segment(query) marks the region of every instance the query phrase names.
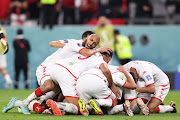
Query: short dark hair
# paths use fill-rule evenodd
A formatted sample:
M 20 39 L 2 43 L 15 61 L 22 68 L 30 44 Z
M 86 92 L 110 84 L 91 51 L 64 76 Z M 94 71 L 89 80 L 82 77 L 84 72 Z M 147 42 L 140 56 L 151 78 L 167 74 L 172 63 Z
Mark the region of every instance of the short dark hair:
M 114 30 L 114 34 L 120 34 L 120 31 L 116 29 Z
M 17 34 L 23 34 L 23 31 L 20 27 L 17 31 Z
M 110 54 L 106 52 L 101 53 L 101 54 L 106 56 L 107 57 L 112 57 L 113 56 L 113 52 L 112 52 L 108 50 L 110 53 Z
M 88 37 L 86 36 L 90 35 L 95 33 L 92 31 L 85 31 L 82 35 L 82 39 Z

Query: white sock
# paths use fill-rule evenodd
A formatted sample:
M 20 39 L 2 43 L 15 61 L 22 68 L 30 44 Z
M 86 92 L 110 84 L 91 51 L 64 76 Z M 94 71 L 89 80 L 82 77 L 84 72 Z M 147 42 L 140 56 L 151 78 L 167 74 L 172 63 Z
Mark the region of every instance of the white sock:
M 77 114 L 78 112 L 78 107 L 75 105 L 71 103 L 67 103 L 57 102 L 56 103 L 58 107 L 59 108 L 64 111 L 70 113 Z
M 123 108 L 123 104 L 119 104 L 121 105 L 116 105 L 112 108 L 109 108 L 108 111 L 109 116 L 110 115 L 115 114 L 121 111 L 123 111 L 124 107 Z
M 12 82 L 12 81 L 9 74 L 5 74 L 4 77 L 7 83 L 11 84 Z
M 30 102 L 28 106 L 28 108 L 30 111 L 34 111 L 33 108 L 34 103 L 41 103 L 39 101 L 35 100 L 34 100 Z
M 157 106 L 159 107 L 159 113 L 163 113 L 170 112 L 174 110 L 174 108 L 169 105 L 161 105 Z
M 16 100 L 14 104 L 14 107 L 19 107 L 22 101 L 20 100 Z
M 30 102 L 31 101 L 36 98 L 38 97 L 34 94 L 36 93 L 34 92 L 28 96 L 23 102 L 23 104 L 28 105 Z
M 140 113 L 140 109 L 137 104 L 137 103 L 132 106 L 132 110 L 134 114 L 139 114 Z
M 108 107 L 112 107 L 113 100 L 111 99 L 96 99 L 96 100 L 99 104 L 101 106 Z
M 91 112 L 93 108 L 89 105 L 86 105 L 86 109 L 87 108 L 89 112 Z

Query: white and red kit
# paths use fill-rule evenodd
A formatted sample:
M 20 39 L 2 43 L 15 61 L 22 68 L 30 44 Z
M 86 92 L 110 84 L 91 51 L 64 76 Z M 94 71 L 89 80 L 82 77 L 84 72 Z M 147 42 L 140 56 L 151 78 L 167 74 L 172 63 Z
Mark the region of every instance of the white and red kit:
M 136 97 L 135 90 L 129 89 L 124 87 L 125 83 L 126 85 L 127 80 L 126 75 L 125 77 L 124 73 L 120 72 L 117 68 L 118 68 L 117 66 L 109 65 L 108 66 L 108 67 L 112 74 L 113 81 L 119 90 L 121 94 L 121 96 L 117 99 L 120 100 L 121 100 L 122 94 L 123 92 L 124 96 L 124 99 L 127 100 L 131 100 L 136 99 Z M 132 77 L 130 74 L 129 75 Z
M 82 40 L 68 39 L 70 40 L 60 40 L 58 41 L 64 43 L 67 45 L 63 48 L 59 48 L 58 50 L 48 57 L 47 57 L 43 63 L 41 63 L 41 64 L 38 68 L 37 66 L 36 74 L 38 83 L 40 86 L 43 85 L 46 80 L 51 79 L 47 67 L 52 65 L 56 62 L 55 61 L 65 58 L 72 56 L 72 55 L 77 53 L 80 50 L 84 48 L 82 45 Z M 68 51 L 70 50 L 65 50 L 63 49 L 66 48 L 72 49 L 71 50 L 73 52 L 65 52 Z
M 151 95 L 151 98 L 155 98 L 161 100 L 159 101 L 163 102 L 165 98 L 168 93 L 170 88 L 170 84 L 168 76 L 160 69 L 155 65 L 152 63 L 145 61 L 132 61 L 124 65 L 124 67 L 127 71 L 131 71 L 130 70 L 131 67 L 136 69 L 137 73 L 139 78 L 138 81 L 143 81 L 145 82 L 145 86 L 148 86 L 154 84 L 155 88 L 155 90 L 154 94 Z
M 104 62 L 102 55 L 99 53 L 97 53 L 89 57 L 86 57 L 78 53 L 68 58 L 62 59 L 58 61 L 56 61 L 55 65 L 50 67 L 50 75 L 52 79 L 56 83 L 58 83 L 61 89 L 64 96 L 65 97 L 78 97 L 76 90 L 76 82 L 79 76 L 84 72 L 92 68 L 99 68 L 101 64 L 106 64 L 108 63 Z

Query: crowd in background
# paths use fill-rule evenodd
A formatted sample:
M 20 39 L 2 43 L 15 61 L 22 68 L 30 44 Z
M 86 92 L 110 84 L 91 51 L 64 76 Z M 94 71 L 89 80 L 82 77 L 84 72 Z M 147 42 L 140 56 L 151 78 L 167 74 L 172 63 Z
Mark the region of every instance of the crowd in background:
M 180 23 L 180 0 L 1 0 L 0 9 L 0 18 L 1 24 L 6 24 L 14 26 L 21 25 L 19 26 L 31 24 L 29 26 L 36 25 L 42 25 L 43 29 L 47 23 L 51 29 L 54 24 L 87 24 L 91 19 L 96 18 L 103 15 L 109 18 L 125 19 L 125 24 L 161 24 Z

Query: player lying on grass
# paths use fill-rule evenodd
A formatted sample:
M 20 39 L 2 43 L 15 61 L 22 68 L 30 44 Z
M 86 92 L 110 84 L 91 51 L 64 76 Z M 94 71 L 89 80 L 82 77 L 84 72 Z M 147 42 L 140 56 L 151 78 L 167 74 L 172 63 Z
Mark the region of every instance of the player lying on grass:
M 168 93 L 170 88 L 170 84 L 169 79 L 166 74 L 155 65 L 152 63 L 145 61 L 132 61 L 124 65 L 124 67 L 127 71 L 132 72 L 135 74 L 135 78 L 138 85 L 139 86 L 135 89 L 138 93 L 138 97 L 146 100 L 146 102 L 148 101 L 147 105 L 150 113 L 158 113 L 156 112 L 162 113 L 170 111 L 172 112 L 176 112 L 176 109 L 174 101 L 173 103 L 172 101 L 170 105 L 161 105 L 163 102 L 165 98 Z M 138 111 L 137 103 L 132 106 L 132 110 L 135 112 Z

